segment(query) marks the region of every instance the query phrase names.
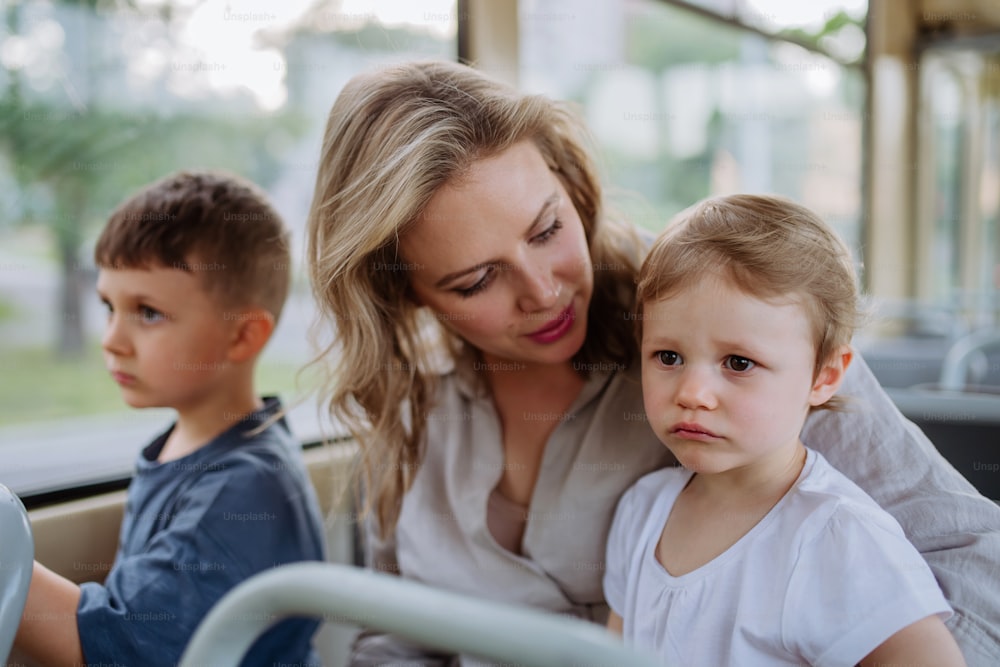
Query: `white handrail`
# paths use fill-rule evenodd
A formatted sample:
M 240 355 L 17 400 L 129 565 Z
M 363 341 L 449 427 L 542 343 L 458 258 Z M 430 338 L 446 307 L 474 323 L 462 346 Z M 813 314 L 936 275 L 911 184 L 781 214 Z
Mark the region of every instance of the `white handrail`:
M 19 498 L 4 485 L 0 483 L 0 665 L 5 665 L 21 620 L 23 609 L 28 595 L 34 560 L 34 545 L 31 527 L 25 509 Z
M 994 330 L 980 330 L 972 333 L 956 341 L 948 351 L 944 359 L 939 384 L 942 389 L 950 391 L 962 391 L 965 386 L 968 367 L 973 355 L 978 351 L 1000 345 L 1000 331 Z
M 433 648 L 526 667 L 613 666 L 660 667 L 660 660 L 628 649 L 619 640 L 599 626 L 578 619 L 550 614 L 534 609 L 498 603 L 438 589 L 395 576 L 344 565 L 325 563 L 296 563 L 275 568 L 249 578 L 225 595 L 206 616 L 186 649 L 179 667 L 236 667 L 256 638 L 273 623 L 288 616 L 322 617 L 325 621 L 359 625 L 398 635 Z

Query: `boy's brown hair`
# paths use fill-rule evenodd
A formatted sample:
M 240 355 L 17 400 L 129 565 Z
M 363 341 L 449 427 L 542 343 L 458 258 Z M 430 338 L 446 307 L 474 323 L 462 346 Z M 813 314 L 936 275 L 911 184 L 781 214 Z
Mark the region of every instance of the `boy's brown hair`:
M 236 175 L 219 171 L 180 171 L 148 185 L 122 203 L 111 215 L 97 242 L 94 253 L 96 264 L 102 268 L 173 268 L 200 274 L 206 291 L 218 298 L 224 307 L 260 306 L 266 309 L 278 320 L 288 292 L 290 280 L 290 256 L 288 232 L 281 217 L 271 206 L 265 193 L 252 183 Z

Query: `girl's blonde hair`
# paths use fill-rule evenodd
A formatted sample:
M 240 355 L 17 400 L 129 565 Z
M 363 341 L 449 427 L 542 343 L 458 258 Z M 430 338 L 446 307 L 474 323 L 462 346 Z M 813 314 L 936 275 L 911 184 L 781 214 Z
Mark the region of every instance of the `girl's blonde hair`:
M 586 149 L 583 125 L 567 105 L 541 96 L 525 95 L 466 66 L 447 62 L 422 62 L 386 68 L 356 76 L 342 89 L 329 114 L 313 200 L 308 219 L 308 262 L 312 287 L 320 309 L 320 321 L 333 326 L 335 336 L 315 360 L 328 366 L 325 388 L 330 415 L 347 425 L 361 446 L 366 511 L 374 511 L 384 536 L 393 531 L 404 495 L 421 460 L 421 444 L 435 388 L 435 361 L 442 351 L 454 357 L 463 345 L 409 299 L 408 265 L 399 258 L 398 241 L 442 186 L 462 174 L 474 161 L 495 155 L 522 140 L 531 140 L 564 186 L 582 220 L 595 271 L 586 342 L 574 359 L 574 368 L 585 369 L 598 362 L 628 365 L 635 354 L 635 342 L 626 315 L 634 309 L 634 282 L 641 256 L 641 245 L 632 229 L 602 218 L 602 194 L 594 165 Z
M 837 233 L 808 208 L 782 197 L 743 194 L 708 199 L 678 214 L 652 246 L 641 268 L 637 293 L 637 332 L 641 339 L 644 304 L 670 297 L 712 271 L 718 271 L 734 285 L 749 294 L 762 299 L 799 295 L 810 321 L 816 351 L 814 377 L 840 346 L 849 344 L 862 316 L 853 259 L 849 249 Z M 843 408 L 843 402 L 835 398 L 819 407 L 831 409 Z

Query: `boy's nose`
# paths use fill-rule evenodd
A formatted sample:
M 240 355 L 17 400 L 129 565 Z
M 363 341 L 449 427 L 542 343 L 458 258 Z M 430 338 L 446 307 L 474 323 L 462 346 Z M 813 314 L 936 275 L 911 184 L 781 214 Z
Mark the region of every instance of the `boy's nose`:
M 121 355 L 127 354 L 129 350 L 128 340 L 124 330 L 125 321 L 119 315 L 111 314 L 108 319 L 104 333 L 101 342 L 103 350 L 112 354 Z

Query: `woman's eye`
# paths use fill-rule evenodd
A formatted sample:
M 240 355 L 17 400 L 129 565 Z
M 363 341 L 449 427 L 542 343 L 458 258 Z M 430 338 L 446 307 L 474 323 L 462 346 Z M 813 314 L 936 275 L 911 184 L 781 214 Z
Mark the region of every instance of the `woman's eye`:
M 552 238 L 562 227 L 562 222 L 557 219 L 548 228 L 533 238 L 533 242 L 540 243 L 544 243 Z
M 488 267 L 482 278 L 473 285 L 469 287 L 457 288 L 455 290 L 461 297 L 469 297 L 485 289 L 488 285 L 494 272 L 493 267 Z
M 756 366 L 755 362 L 743 357 L 735 355 L 731 355 L 726 359 L 725 366 L 729 369 L 735 372 L 745 372 Z
M 660 351 L 655 354 L 657 359 L 662 365 L 669 366 L 677 365 L 680 363 L 681 359 L 679 354 L 673 351 Z

